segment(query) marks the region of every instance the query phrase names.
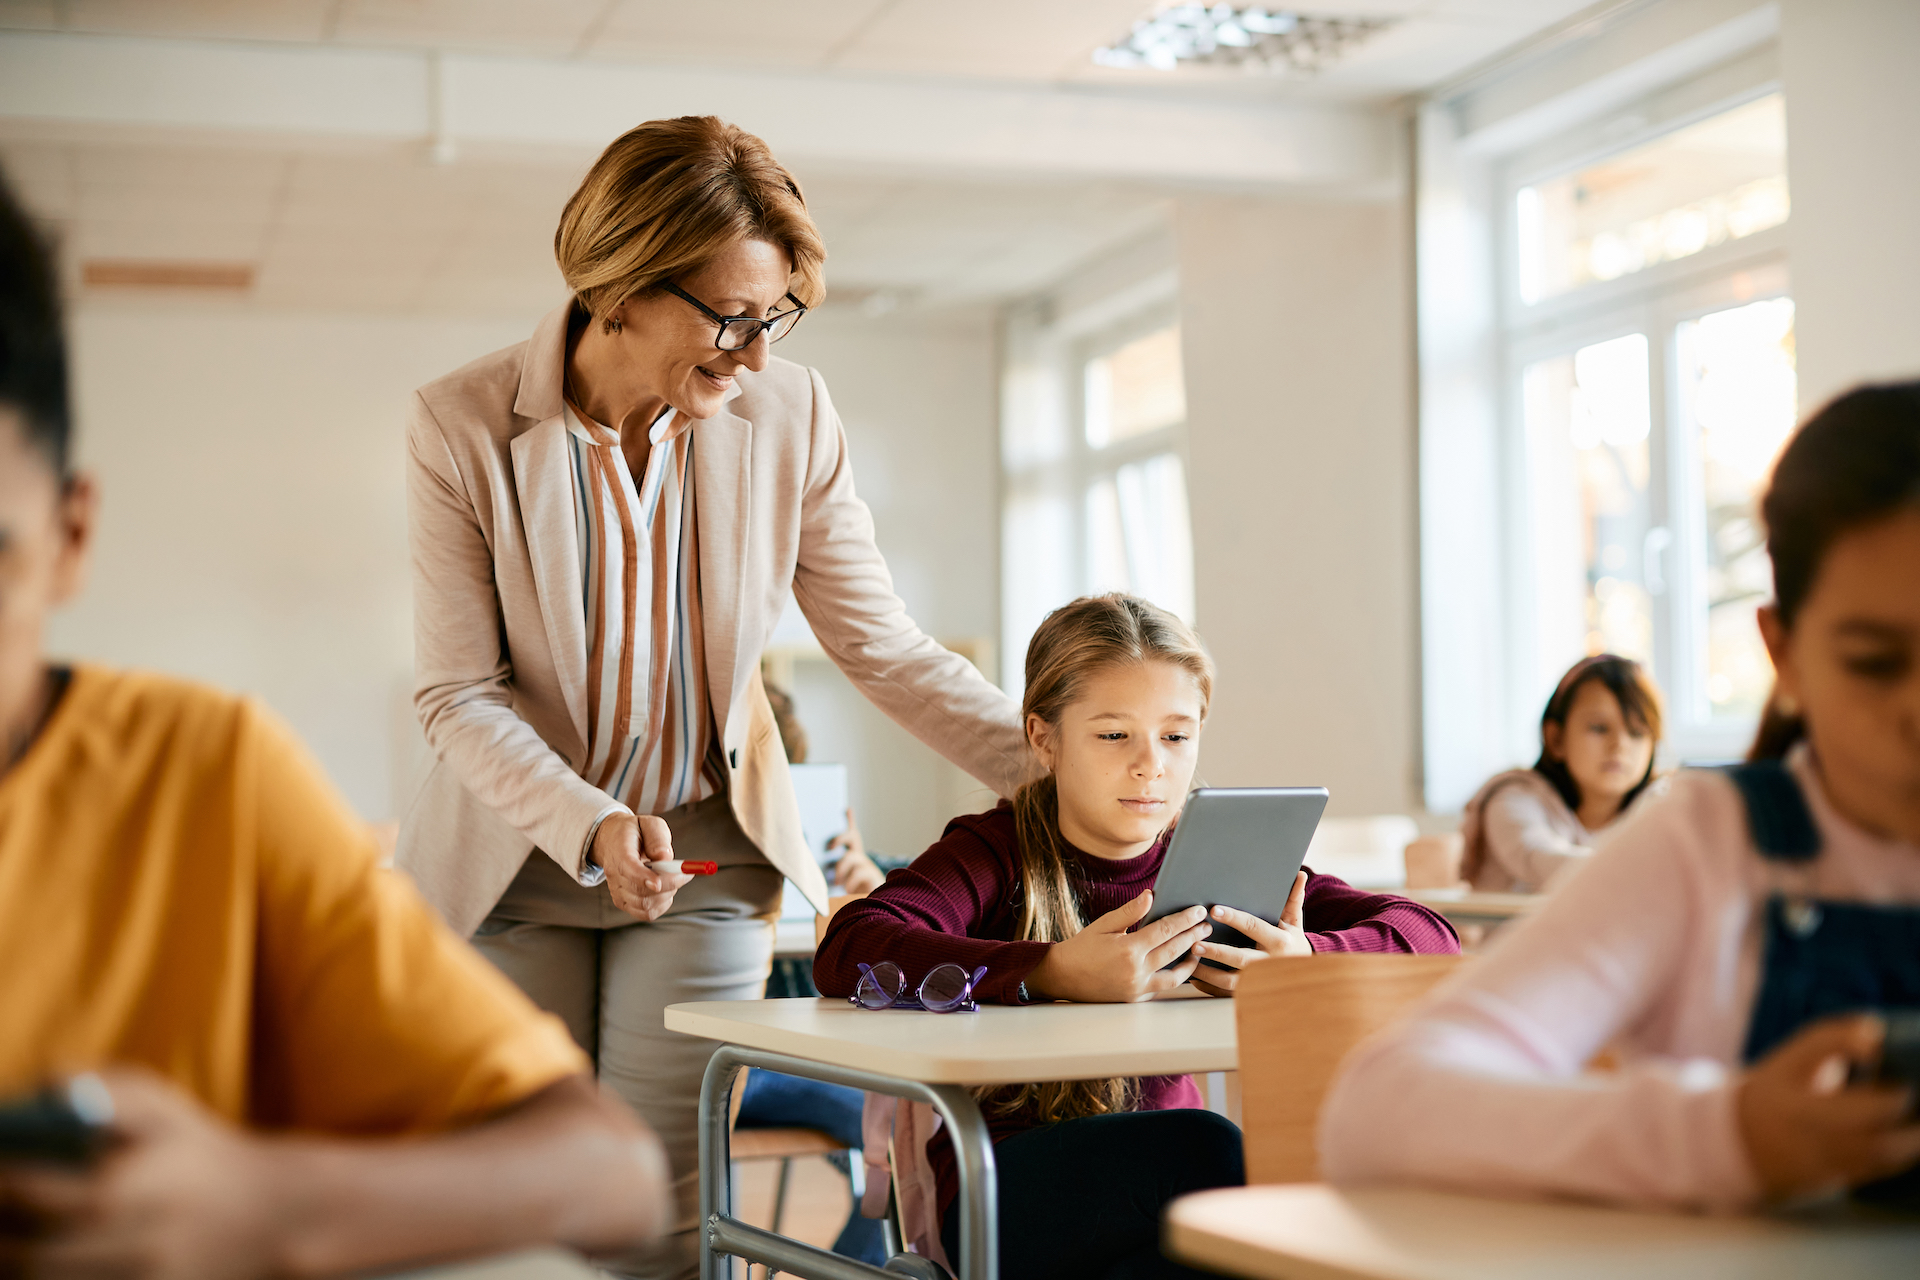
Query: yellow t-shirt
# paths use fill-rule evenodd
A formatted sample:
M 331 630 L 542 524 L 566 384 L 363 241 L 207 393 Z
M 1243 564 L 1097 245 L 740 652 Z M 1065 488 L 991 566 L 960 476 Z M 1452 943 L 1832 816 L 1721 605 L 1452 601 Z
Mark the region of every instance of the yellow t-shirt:
M 289 732 L 257 704 L 172 679 L 81 666 L 29 752 L 0 781 L 0 1096 L 19 1094 L 55 1074 L 121 1062 L 149 1065 L 231 1120 L 264 1127 L 351 1134 L 386 1134 L 451 1127 L 494 1111 L 589 1065 L 558 1020 L 541 1013 L 502 975 L 452 934 L 400 874 L 379 867 L 376 846 Z

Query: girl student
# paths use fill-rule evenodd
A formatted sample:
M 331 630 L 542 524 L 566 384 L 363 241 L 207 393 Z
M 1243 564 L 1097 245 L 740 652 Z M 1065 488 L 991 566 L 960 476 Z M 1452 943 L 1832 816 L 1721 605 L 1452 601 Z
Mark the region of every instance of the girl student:
M 827 996 L 854 993 L 862 964 L 895 963 L 912 991 L 931 968 L 948 963 L 987 970 L 973 994 L 984 1002 L 1138 1001 L 1191 980 L 1213 995 L 1231 994 L 1243 964 L 1265 955 L 1306 955 L 1318 951 L 1456 951 L 1458 942 L 1444 919 L 1405 899 L 1361 893 L 1335 878 L 1301 871 L 1277 926 L 1227 907 L 1214 907 L 1213 918 L 1246 934 L 1259 950 L 1211 944 L 1205 911 L 1198 907 L 1130 932 L 1147 913 L 1168 834 L 1190 788 L 1212 689 L 1213 665 L 1192 630 L 1176 617 L 1135 596 L 1112 594 L 1076 600 L 1049 615 L 1028 650 L 1023 714 L 1028 740 L 1045 775 L 1021 788 L 1012 804 L 951 821 L 943 838 L 867 897 L 838 911 L 816 955 L 815 981 Z M 1181 1193 L 1243 1180 L 1240 1135 L 1232 1124 L 1205 1110 L 1190 1076 L 1026 1084 L 982 1090 L 979 1097 L 996 1145 L 1001 1272 L 1008 1280 L 1069 1275 L 1116 1280 L 1199 1275 L 1161 1259 L 1157 1247 L 1161 1206 Z M 948 1137 L 938 1132 L 927 1144 L 949 1257 L 957 1252 L 957 1174 Z M 1195 970 L 1201 958 L 1223 967 Z
M 1759 619 L 1778 680 L 1748 763 L 1728 771 L 1684 771 L 1666 797 L 1640 807 L 1563 890 L 1419 1011 L 1350 1058 L 1322 1113 L 1321 1154 L 1334 1182 L 1412 1181 L 1496 1193 L 1561 1194 L 1655 1206 L 1733 1210 L 1876 1182 L 1915 1166 L 1920 1146 L 1910 1087 L 1874 1081 L 1886 1026 L 1876 1013 L 1920 1008 L 1920 382 L 1857 389 L 1824 407 L 1787 444 L 1762 504 L 1775 592 Z M 1623 1065 L 1601 1075 L 1582 1069 L 1604 1047 Z
M 1540 756 L 1531 768 L 1510 770 L 1492 777 L 1466 806 L 1462 826 L 1464 851 L 1460 875 L 1480 891 L 1539 892 L 1590 855 L 1596 838 L 1644 794 L 1658 786 L 1653 761 L 1663 726 L 1660 692 L 1636 661 L 1603 653 L 1578 662 L 1563 676 L 1542 713 Z

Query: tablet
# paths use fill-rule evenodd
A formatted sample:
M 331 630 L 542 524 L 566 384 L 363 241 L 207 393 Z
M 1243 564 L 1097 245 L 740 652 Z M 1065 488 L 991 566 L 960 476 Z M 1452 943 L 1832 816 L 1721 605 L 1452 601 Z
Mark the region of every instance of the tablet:
M 1277 924 L 1330 795 L 1324 787 L 1283 788 L 1200 788 L 1189 795 L 1153 887 L 1154 899 L 1146 923 L 1194 906 L 1230 906 Z M 1250 938 L 1215 921 L 1208 941 L 1236 947 L 1253 947 Z

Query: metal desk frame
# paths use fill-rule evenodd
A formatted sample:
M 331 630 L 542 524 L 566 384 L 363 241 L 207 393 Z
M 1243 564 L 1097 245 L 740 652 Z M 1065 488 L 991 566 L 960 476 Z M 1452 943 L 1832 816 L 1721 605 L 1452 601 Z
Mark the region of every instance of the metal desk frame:
M 997 1237 L 997 1178 L 991 1137 L 977 1104 L 964 1085 L 926 1083 L 724 1043 L 711 1058 L 702 1082 L 698 1135 L 700 1175 L 700 1218 L 702 1225 L 701 1280 L 728 1280 L 727 1256 L 761 1263 L 805 1280 L 899 1280 L 900 1272 L 877 1268 L 750 1225 L 732 1216 L 730 1153 L 731 1093 L 743 1068 L 763 1069 L 927 1103 L 940 1115 L 952 1139 L 959 1171 L 960 1249 L 958 1280 L 998 1280 Z

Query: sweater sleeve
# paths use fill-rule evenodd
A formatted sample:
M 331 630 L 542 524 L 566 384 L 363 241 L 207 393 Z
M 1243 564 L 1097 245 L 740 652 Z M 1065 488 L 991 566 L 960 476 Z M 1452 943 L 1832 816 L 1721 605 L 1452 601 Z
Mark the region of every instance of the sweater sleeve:
M 847 904 L 836 913 L 814 957 L 814 981 L 823 996 L 850 996 L 859 978 L 858 964 L 891 961 L 901 968 L 911 992 L 930 970 L 946 962 L 989 970 L 975 991 L 976 998 L 991 1003 L 1021 1004 L 1021 983 L 1046 955 L 1049 943 L 1000 940 L 989 936 L 988 920 L 1007 909 L 1013 878 L 1009 857 L 974 829 L 993 815 L 952 822 L 943 837 L 907 867 L 890 873 L 884 883 L 867 897 Z
M 1725 914 L 1735 891 L 1702 866 L 1697 830 L 1665 802 L 1635 816 L 1538 911 L 1408 1017 L 1349 1057 L 1323 1108 L 1319 1144 L 1327 1177 L 1337 1183 L 1411 1182 L 1500 1195 L 1560 1195 L 1672 1208 L 1736 1209 L 1753 1203 L 1757 1191 L 1734 1115 L 1738 1076 L 1727 1064 L 1708 1058 L 1645 1057 L 1609 1074 L 1585 1070 L 1597 1052 L 1629 1029 L 1671 1018 L 1676 989 L 1721 978 L 1680 971 L 1686 937 L 1695 926 Z
M 1498 863 L 1518 885 L 1535 892 L 1544 891 L 1555 879 L 1591 855 L 1591 848 L 1572 840 L 1555 827 L 1542 800 L 1519 787 L 1506 786 L 1489 798 L 1483 819 L 1488 859 Z
M 1315 952 L 1390 952 L 1455 954 L 1460 950 L 1457 935 L 1446 918 L 1424 906 L 1397 895 L 1365 893 L 1335 876 L 1313 873 L 1310 869 L 1303 910 L 1303 924 Z

